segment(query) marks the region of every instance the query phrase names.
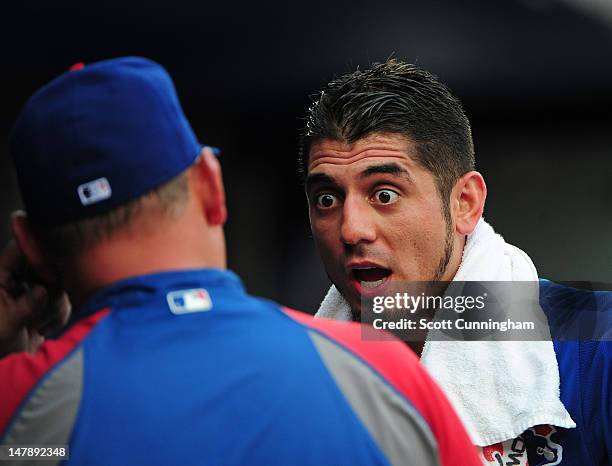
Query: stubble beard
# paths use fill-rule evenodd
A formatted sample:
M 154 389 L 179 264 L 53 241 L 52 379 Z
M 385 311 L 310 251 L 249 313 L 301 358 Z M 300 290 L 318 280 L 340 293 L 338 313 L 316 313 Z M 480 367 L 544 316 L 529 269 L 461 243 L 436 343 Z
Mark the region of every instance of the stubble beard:
M 443 254 L 434 273 L 433 277 L 431 281 L 435 282 L 440 281 L 444 276 L 450 263 L 454 250 L 453 231 L 449 208 L 445 206 L 444 212 L 446 228 L 444 249 Z

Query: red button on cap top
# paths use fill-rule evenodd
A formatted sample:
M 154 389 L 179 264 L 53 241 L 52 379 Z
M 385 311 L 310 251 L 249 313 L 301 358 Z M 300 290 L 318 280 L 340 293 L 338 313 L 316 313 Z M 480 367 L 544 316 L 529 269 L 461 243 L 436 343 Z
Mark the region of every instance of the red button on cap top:
M 72 65 L 69 69 L 69 71 L 77 71 L 83 69 L 85 66 L 85 64 L 81 62 L 80 62 Z

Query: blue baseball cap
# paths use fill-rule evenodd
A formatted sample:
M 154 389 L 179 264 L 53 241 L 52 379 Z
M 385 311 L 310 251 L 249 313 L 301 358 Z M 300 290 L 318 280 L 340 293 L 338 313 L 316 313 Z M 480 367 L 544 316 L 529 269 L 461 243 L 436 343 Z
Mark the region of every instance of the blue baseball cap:
M 202 149 L 182 110 L 171 78 L 162 66 L 148 59 L 137 57 L 124 57 L 74 67 L 37 91 L 25 105 L 11 134 L 9 148 L 15 164 L 20 188 L 26 210 L 34 223 L 41 226 L 52 227 L 102 214 L 127 203 L 164 183 L 184 171 L 196 160 Z

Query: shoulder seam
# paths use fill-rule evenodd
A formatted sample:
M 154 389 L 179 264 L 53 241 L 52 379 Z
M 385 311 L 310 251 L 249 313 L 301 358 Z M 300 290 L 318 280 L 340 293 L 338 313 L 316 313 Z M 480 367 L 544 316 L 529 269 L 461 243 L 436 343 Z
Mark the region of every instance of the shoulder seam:
M 59 368 L 77 351 L 82 347 L 86 340 L 102 321 L 107 317 L 110 310 L 108 309 L 102 309 L 97 313 L 107 312 L 107 314 L 99 319 L 89 333 L 79 340 L 77 344 L 59 360 L 52 364 L 28 391 L 26 395 L 19 404 L 12 414 L 9 421 L 6 426 L 0 434 L 0 444 L 3 442 L 8 432 L 10 432 L 13 425 L 24 407 L 44 382 L 46 380 Z
M 316 328 L 311 327 L 304 323 L 300 322 L 293 318 L 284 311 L 286 309 L 293 311 L 287 308 L 281 307 L 280 309 L 283 314 L 297 325 L 305 329 L 306 332 L 314 332 L 332 343 L 349 354 L 353 358 L 364 365 L 379 379 L 395 393 L 409 404 L 410 406 L 424 422 L 434 439 L 435 438 L 432 427 L 424 415 L 419 411 L 410 398 L 409 398 L 399 390 L 372 364 L 354 351 L 344 343 Z M 318 357 L 322 359 L 322 357 L 319 353 Z

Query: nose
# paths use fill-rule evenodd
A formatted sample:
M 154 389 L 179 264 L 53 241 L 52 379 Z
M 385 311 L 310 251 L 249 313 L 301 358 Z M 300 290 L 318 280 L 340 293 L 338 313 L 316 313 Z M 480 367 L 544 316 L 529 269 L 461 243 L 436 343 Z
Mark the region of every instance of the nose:
M 367 202 L 354 198 L 347 198 L 344 203 L 342 214 L 341 239 L 344 244 L 353 246 L 362 243 L 370 243 L 376 240 L 376 229 L 374 216 L 374 212 L 371 212 L 371 208 Z

